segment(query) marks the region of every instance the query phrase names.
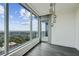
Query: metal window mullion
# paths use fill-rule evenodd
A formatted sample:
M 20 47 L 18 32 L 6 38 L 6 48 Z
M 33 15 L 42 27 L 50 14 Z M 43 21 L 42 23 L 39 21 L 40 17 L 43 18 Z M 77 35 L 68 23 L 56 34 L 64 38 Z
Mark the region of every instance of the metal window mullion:
M 8 26 L 10 25 L 8 25 L 9 19 L 9 4 L 7 2 L 5 5 L 5 14 L 4 19 L 5 17 L 4 22 L 4 44 L 5 50 L 4 51 L 6 55 L 8 52 L 8 34 L 9 30 Z
M 40 17 L 38 17 L 38 26 L 39 38 L 41 42 L 41 24 Z
M 30 13 L 30 40 L 32 40 L 32 13 Z
M 38 20 L 37 18 L 38 22 L 38 36 L 40 40 L 39 33 L 39 17 L 37 15 Z

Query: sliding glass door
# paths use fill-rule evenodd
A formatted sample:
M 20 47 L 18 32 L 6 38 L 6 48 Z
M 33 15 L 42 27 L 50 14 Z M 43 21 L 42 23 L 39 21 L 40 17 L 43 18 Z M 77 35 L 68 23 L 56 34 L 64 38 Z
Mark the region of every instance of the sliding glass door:
M 41 21 L 41 40 L 47 42 L 48 42 L 48 21 Z

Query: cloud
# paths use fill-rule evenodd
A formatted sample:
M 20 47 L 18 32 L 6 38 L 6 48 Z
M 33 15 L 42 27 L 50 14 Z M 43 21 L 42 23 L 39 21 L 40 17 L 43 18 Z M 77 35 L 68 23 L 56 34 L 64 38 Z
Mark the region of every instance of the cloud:
M 2 19 L 4 18 L 4 15 L 1 15 Z
M 30 22 L 22 22 L 21 25 L 24 25 L 29 26 L 30 24 Z
M 20 16 L 25 16 L 25 9 L 21 9 L 20 12 Z
M 14 18 L 12 17 L 14 16 L 10 15 L 10 19 Z
M 1 4 L 0 7 L 0 15 L 4 14 L 4 8 Z
M 15 11 L 15 15 L 16 14 L 19 12 Z
M 22 19 L 28 19 L 26 18 L 30 17 L 30 12 L 29 12 L 26 10 L 22 8 L 20 11 L 20 17 L 24 18 Z

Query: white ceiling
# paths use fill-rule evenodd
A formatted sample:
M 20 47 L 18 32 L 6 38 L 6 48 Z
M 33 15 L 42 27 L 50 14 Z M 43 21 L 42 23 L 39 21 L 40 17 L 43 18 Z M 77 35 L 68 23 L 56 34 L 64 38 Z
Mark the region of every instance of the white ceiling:
M 28 5 L 40 15 L 40 16 L 49 14 L 50 4 L 51 3 L 31 3 Z M 69 10 L 76 9 L 76 8 L 78 5 L 78 3 L 56 3 L 56 7 L 55 5 L 56 9 L 55 7 L 56 11 L 56 12 L 60 12 L 64 10 Z

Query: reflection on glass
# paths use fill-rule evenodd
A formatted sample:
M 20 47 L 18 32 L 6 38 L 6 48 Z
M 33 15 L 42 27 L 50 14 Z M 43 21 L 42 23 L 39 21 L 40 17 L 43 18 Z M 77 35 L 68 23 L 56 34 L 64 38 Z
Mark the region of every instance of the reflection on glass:
M 30 39 L 30 12 L 23 8 L 21 5 L 17 4 L 9 4 L 9 44 L 8 48 L 9 46 L 9 51 L 13 49 L 18 47 L 19 46 L 20 46 L 26 42 L 28 42 Z

